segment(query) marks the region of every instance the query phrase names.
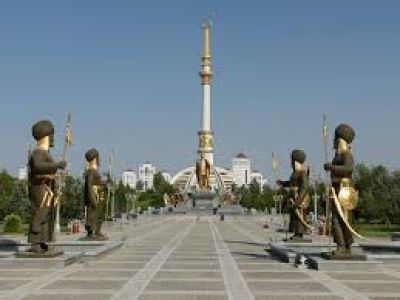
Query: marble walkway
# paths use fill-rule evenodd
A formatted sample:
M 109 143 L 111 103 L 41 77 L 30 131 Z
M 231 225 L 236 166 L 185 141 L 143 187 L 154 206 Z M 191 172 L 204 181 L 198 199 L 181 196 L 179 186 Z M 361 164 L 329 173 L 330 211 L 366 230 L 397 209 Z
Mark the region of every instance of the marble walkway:
M 318 271 L 298 269 L 291 265 L 279 262 L 271 257 L 264 250 L 264 242 L 273 236 L 272 232 L 263 228 L 259 219 L 242 217 L 227 217 L 223 223 L 218 218 L 210 217 L 173 216 L 169 217 L 160 216 L 123 227 L 127 237 L 123 247 L 96 261 L 72 265 L 62 269 L 0 269 L 0 299 L 59 300 L 81 300 L 130 299 L 153 300 L 192 300 L 255 299 L 259 300 L 276 299 L 400 299 L 400 265 L 395 263 L 387 263 L 374 270 Z

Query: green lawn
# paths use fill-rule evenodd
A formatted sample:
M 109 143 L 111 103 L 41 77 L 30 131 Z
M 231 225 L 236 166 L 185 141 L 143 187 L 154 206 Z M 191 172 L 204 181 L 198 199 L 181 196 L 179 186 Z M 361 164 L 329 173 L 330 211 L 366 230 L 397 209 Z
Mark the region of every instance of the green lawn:
M 400 232 L 400 224 L 389 225 L 381 224 L 355 224 L 354 226 L 358 233 L 359 233 L 364 236 L 368 237 L 385 237 L 390 236 L 392 232 Z
M 4 223 L 0 223 L 0 235 L 11 235 L 15 234 L 16 235 L 23 234 L 27 234 L 29 229 L 29 224 L 22 224 L 22 227 L 20 232 L 16 233 L 4 233 L 3 231 Z M 67 226 L 63 226 L 62 224 L 61 228 L 61 232 L 67 232 L 68 230 Z
M 23 234 L 27 233 L 29 228 L 29 224 L 22 224 L 22 227 L 19 233 L 4 233 L 3 231 L 4 223 L 0 223 L 0 235 L 18 234 Z

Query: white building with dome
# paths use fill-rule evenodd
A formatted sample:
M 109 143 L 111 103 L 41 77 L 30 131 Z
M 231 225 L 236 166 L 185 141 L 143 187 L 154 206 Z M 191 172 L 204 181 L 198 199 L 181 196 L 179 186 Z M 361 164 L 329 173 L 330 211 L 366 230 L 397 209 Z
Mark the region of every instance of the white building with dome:
M 240 187 L 243 186 L 247 186 L 251 181 L 250 175 L 251 173 L 251 162 L 249 158 L 243 153 L 239 153 L 239 154 L 235 156 L 232 160 L 232 164 L 233 180 L 236 186 Z
M 124 186 L 128 186 L 132 189 L 135 189 L 136 187 L 137 180 L 137 176 L 135 172 L 131 169 L 128 169 L 123 172 L 121 177 L 122 183 Z

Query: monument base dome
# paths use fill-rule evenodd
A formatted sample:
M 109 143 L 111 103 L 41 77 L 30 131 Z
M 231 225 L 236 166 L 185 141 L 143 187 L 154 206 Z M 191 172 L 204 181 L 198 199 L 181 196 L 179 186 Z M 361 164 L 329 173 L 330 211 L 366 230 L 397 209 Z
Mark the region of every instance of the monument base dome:
M 183 169 L 179 172 L 173 177 L 171 181 L 172 185 L 178 189 L 182 193 L 201 193 L 197 180 L 196 175 L 196 170 L 194 166 Z M 218 194 L 225 192 L 229 192 L 232 190 L 233 180 L 233 176 L 232 171 L 219 167 L 213 167 L 211 168 L 210 181 L 211 192 Z

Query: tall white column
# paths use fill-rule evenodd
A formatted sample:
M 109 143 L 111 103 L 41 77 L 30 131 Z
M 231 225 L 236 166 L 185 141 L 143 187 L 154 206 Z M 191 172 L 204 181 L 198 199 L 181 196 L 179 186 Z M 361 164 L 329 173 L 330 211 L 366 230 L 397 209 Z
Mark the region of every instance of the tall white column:
M 203 98 L 202 117 L 202 125 L 201 130 L 206 131 L 210 131 L 211 129 L 211 115 L 210 117 L 211 112 L 210 85 L 203 85 Z
M 210 96 L 212 74 L 211 67 L 210 40 L 210 24 L 206 23 L 203 27 L 204 37 L 204 41 L 202 59 L 200 74 L 201 82 L 203 89 L 202 116 L 200 129 L 198 133 L 199 137 L 199 148 L 198 153 L 206 159 L 208 160 L 211 165 L 213 165 L 213 135 L 211 129 L 211 94 Z

